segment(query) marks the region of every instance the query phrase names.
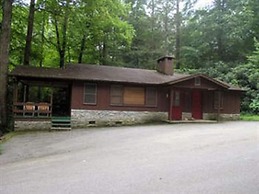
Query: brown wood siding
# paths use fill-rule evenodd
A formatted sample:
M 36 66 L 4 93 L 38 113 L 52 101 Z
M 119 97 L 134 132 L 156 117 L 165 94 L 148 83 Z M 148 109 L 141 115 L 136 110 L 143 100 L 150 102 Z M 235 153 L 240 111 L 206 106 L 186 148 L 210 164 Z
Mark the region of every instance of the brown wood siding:
M 213 113 L 217 111 L 214 108 L 214 91 L 204 91 L 202 94 L 202 109 L 203 113 Z
M 97 104 L 95 105 L 88 105 L 83 103 L 84 95 L 84 83 L 86 82 L 82 82 L 76 81 L 75 83 L 74 81 L 72 88 L 72 92 L 71 109 L 77 109 L 98 110 L 108 110 L 129 111 L 158 111 L 167 112 L 169 108 L 169 101 L 168 96 L 169 96 L 168 92 L 169 90 L 170 89 L 166 88 L 157 87 L 157 106 L 156 107 L 152 107 L 144 105 L 121 105 L 123 106 L 117 105 L 111 105 L 110 102 L 110 89 L 113 84 L 105 83 L 100 83 L 102 82 L 97 83 Z M 156 87 L 156 86 L 131 85 L 127 85 L 119 84 L 128 87 Z
M 226 91 L 222 91 L 223 102 L 223 106 L 221 110 L 220 109 L 220 113 L 227 114 L 239 114 L 240 112 L 240 102 L 241 92 L 237 91 L 230 91 L 224 90 Z M 217 113 L 217 109 L 214 108 L 214 91 L 204 91 L 203 94 L 203 112 L 206 113 Z
M 239 114 L 240 112 L 240 105 L 241 101 L 240 103 L 241 92 L 235 91 L 226 91 L 225 93 L 224 91 L 223 97 L 224 95 L 223 102 L 223 110 L 220 112 L 227 114 Z

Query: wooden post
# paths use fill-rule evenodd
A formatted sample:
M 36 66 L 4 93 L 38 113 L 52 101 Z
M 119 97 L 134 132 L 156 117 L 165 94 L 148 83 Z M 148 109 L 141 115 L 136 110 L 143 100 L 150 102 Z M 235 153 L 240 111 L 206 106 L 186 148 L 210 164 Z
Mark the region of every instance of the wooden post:
M 220 120 L 220 115 L 221 101 L 221 93 L 222 92 L 218 91 L 218 106 L 217 119 L 218 123 Z
M 13 116 L 16 116 L 16 112 L 15 111 L 17 108 L 18 94 L 18 85 L 17 87 L 18 84 L 16 79 L 12 80 L 14 81 L 13 84 L 13 97 L 12 108 L 12 112 Z
M 54 91 L 53 85 L 51 89 L 50 103 L 50 108 L 51 114 L 50 112 L 50 117 L 52 117 L 53 103 L 53 89 Z
M 17 102 L 18 102 L 18 84 L 17 80 L 14 80 L 13 89 L 13 104 Z
M 27 96 L 27 85 L 24 84 L 23 87 L 23 101 L 24 103 L 28 100 L 26 98 Z
M 171 111 L 173 103 L 172 101 L 173 97 L 173 92 L 171 88 L 170 91 L 168 98 L 169 98 L 169 116 L 168 120 L 171 120 L 172 116 L 172 109 Z

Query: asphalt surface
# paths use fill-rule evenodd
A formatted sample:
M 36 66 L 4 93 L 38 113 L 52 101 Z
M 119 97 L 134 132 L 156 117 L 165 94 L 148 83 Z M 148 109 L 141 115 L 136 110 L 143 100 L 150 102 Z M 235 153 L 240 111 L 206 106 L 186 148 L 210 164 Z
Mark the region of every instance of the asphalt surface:
M 214 124 L 169 124 L 145 126 L 80 129 L 62 132 L 37 132 L 25 133 L 14 137 L 2 145 L 2 155 L 0 155 L 0 194 L 6 194 L 108 194 L 112 193 L 125 194 L 142 194 L 146 193 L 165 194 L 197 193 L 228 194 L 259 194 L 259 122 L 243 122 L 239 121 Z

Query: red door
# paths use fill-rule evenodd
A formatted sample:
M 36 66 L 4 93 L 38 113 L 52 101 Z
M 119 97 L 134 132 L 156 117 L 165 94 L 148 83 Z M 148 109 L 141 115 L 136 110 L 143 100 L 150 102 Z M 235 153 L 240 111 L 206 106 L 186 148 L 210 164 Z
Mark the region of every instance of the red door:
M 181 102 L 180 91 L 174 91 L 170 94 L 172 95 L 171 98 L 171 120 L 181 120 L 182 118 L 182 111 Z
M 192 117 L 195 119 L 202 119 L 202 111 L 201 96 L 201 92 L 197 90 L 196 90 L 192 92 Z

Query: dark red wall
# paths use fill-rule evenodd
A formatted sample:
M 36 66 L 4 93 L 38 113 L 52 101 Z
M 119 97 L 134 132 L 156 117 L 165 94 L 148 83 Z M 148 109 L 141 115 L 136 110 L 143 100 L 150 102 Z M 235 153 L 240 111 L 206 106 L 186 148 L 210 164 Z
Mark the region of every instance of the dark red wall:
M 74 82 L 72 86 L 72 94 L 71 105 L 71 109 L 77 109 L 98 110 L 115 110 L 124 111 L 122 110 L 129 111 L 158 111 L 167 112 L 169 108 L 169 106 L 168 89 L 159 87 L 157 87 L 157 105 L 156 107 L 136 106 L 118 106 L 110 105 L 110 87 L 112 83 L 105 83 L 101 82 L 97 83 L 97 104 L 95 105 L 88 105 L 83 103 L 84 97 L 84 83 L 86 82 Z M 125 84 L 125 86 L 137 86 L 139 87 L 141 85 L 131 85 Z M 150 87 L 150 86 L 143 86 L 146 87 Z M 156 86 L 152 86 L 151 87 L 155 87 Z
M 74 109 L 99 110 L 103 110 L 136 111 L 157 111 L 168 112 L 170 107 L 169 99 L 169 95 L 170 87 L 157 86 L 157 98 L 158 102 L 156 107 L 136 106 L 120 106 L 110 105 L 110 87 L 112 83 L 105 83 L 101 82 L 97 83 L 97 105 L 88 105 L 83 103 L 84 93 L 84 82 L 77 82 L 79 81 L 73 83 L 72 87 L 72 91 L 71 108 Z M 202 109 L 204 113 L 217 113 L 217 109 L 214 108 L 214 90 L 207 90 L 209 89 L 218 89 L 221 87 L 214 83 L 204 79 L 201 80 L 201 86 L 194 86 L 194 80 L 189 80 L 175 85 L 171 88 L 182 91 L 181 100 L 181 105 L 182 103 L 185 112 L 191 112 L 191 107 L 189 104 L 187 107 L 185 100 L 183 99 L 186 94 L 182 95 L 182 94 L 186 92 L 190 92 L 194 89 L 201 90 L 202 94 Z M 240 103 L 241 91 L 234 91 L 224 90 L 223 95 L 223 109 L 221 109 L 221 113 L 228 114 L 240 114 Z M 130 85 L 126 84 L 123 86 L 141 86 L 139 85 Z M 146 87 L 151 87 L 149 86 L 143 86 Z M 189 86 L 190 88 L 186 87 Z

